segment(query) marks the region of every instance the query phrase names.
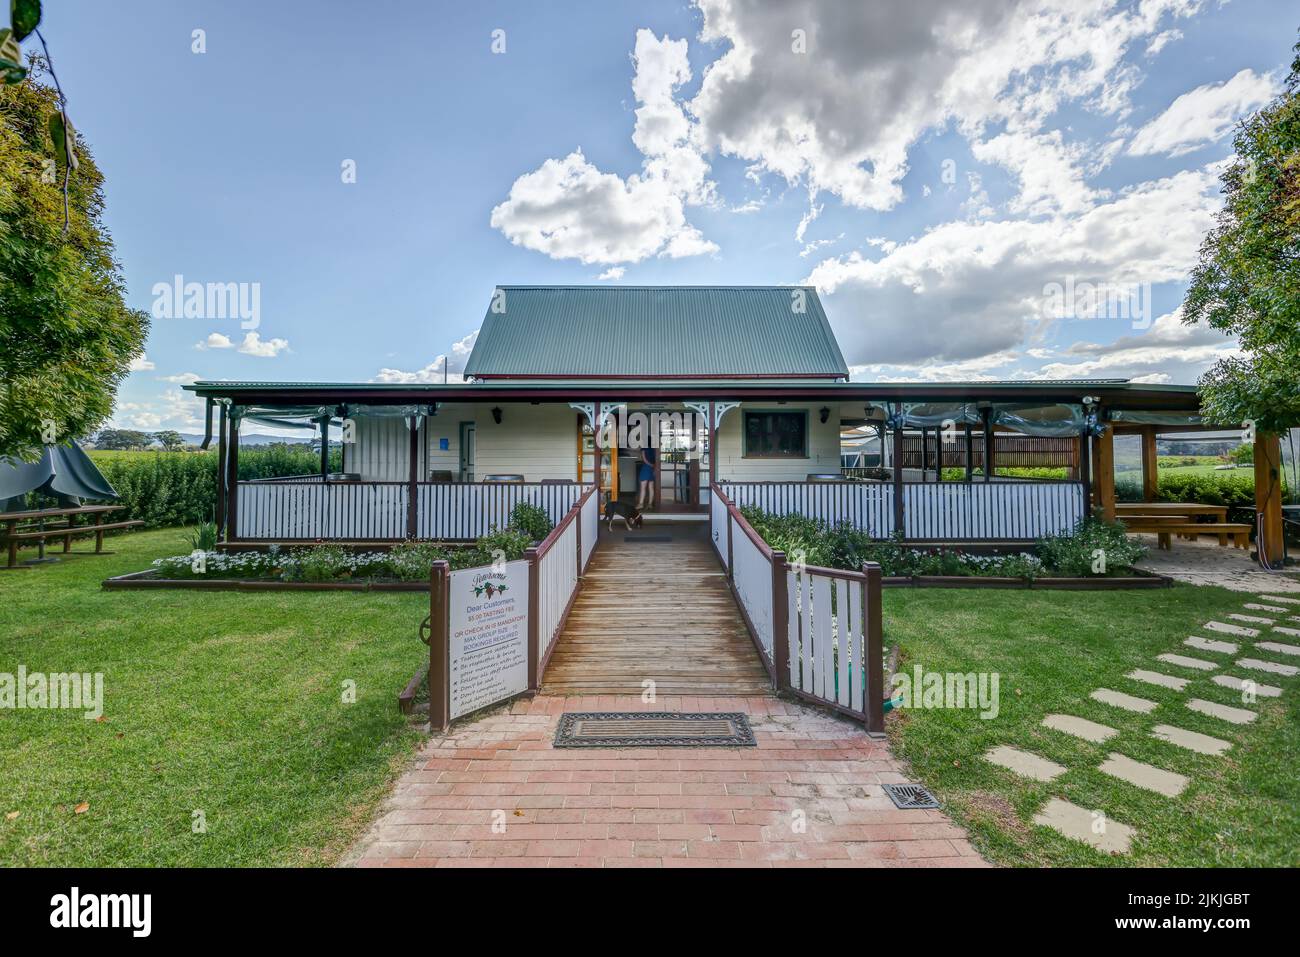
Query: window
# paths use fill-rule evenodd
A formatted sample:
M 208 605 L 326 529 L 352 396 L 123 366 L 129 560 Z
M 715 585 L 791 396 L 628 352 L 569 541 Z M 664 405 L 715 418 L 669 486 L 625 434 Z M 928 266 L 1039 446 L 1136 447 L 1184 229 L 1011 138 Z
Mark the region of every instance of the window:
M 748 458 L 807 458 L 807 411 L 745 411 L 744 416 L 744 456 Z

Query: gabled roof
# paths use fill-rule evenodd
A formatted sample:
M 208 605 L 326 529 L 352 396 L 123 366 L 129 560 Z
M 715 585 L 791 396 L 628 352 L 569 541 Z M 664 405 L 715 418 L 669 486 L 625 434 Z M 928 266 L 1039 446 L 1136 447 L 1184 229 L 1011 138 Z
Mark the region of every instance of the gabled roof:
M 810 287 L 614 286 L 501 286 L 494 295 L 464 374 L 478 378 L 564 379 L 677 378 L 847 378 L 849 373 L 815 290 Z M 795 312 L 796 299 L 804 311 Z

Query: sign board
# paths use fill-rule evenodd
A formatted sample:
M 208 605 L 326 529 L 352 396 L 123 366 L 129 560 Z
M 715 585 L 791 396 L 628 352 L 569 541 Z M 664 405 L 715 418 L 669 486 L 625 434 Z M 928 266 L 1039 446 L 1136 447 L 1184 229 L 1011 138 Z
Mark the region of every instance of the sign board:
M 449 639 L 450 718 L 454 719 L 526 690 L 528 682 L 528 653 L 529 563 L 524 559 L 495 566 L 485 566 L 453 572 L 450 576 Z

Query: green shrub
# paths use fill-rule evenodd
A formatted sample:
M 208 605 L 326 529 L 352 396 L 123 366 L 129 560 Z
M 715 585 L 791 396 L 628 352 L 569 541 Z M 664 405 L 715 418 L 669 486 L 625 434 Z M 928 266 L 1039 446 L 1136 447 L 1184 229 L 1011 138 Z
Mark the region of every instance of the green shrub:
M 471 548 L 457 549 L 451 552 L 451 567 L 457 569 L 491 565 L 501 555 L 506 562 L 517 560 L 523 557 L 525 551 L 533 542 L 528 533 L 508 526 L 505 530 L 496 530 L 485 536 L 480 537 Z
M 395 546 L 387 553 L 387 562 L 388 570 L 392 577 L 401 581 L 424 581 L 429 578 L 431 567 L 434 561 L 443 560 L 452 561 L 452 553 L 447 549 L 428 542 L 408 541 Z
M 213 522 L 203 522 L 194 528 L 187 537 L 193 550 L 201 550 L 206 552 L 215 550 L 217 543 L 217 525 Z
M 525 502 L 519 502 L 510 513 L 509 526 L 519 530 L 527 534 L 532 542 L 541 542 L 551 532 L 554 527 L 547 512 L 541 507 Z
M 1090 577 L 1100 574 L 1110 575 L 1122 571 L 1145 555 L 1145 547 L 1127 536 L 1124 526 L 1119 523 L 1107 523 L 1093 517 L 1082 519 L 1071 535 L 1050 536 L 1040 539 L 1037 545 L 1037 555 L 1054 574 L 1067 577 Z M 1100 553 L 1104 558 L 1105 572 L 1094 572 L 1093 567 Z

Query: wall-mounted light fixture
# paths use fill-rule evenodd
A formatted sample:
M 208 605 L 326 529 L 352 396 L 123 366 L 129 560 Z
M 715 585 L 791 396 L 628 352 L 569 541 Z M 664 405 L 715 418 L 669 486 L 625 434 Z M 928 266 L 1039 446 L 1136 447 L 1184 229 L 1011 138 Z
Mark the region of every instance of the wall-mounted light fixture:
M 819 412 L 820 422 L 824 424 L 827 423 L 830 415 L 830 409 L 827 407 L 822 407 Z
M 502 408 L 498 407 L 494 407 L 491 411 L 492 418 L 497 425 L 501 424 L 503 416 Z

